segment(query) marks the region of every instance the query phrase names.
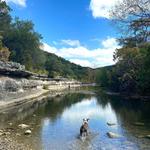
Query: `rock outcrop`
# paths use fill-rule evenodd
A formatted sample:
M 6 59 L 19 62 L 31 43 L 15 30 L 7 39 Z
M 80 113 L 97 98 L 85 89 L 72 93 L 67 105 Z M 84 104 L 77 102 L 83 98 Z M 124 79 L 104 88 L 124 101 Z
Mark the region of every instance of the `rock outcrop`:
M 0 61 L 0 73 L 1 75 L 5 75 L 19 77 L 29 77 L 34 75 L 34 73 L 30 72 L 25 70 L 25 66 L 15 62 L 8 62 Z
M 16 97 L 14 94 L 19 95 L 17 94 L 24 93 L 27 91 L 29 91 L 36 90 L 37 92 L 41 89 L 50 90 L 56 90 L 74 87 L 82 85 L 81 84 L 81 83 L 75 80 L 71 80 L 64 78 L 57 78 L 55 79 L 49 78 L 45 75 L 36 74 L 25 70 L 25 66 L 21 65 L 18 63 L 12 62 L 8 62 L 0 61 L 0 101 L 9 101 L 11 98 Z M 24 95 L 22 94 L 21 94 L 22 96 Z
M 30 88 L 35 88 L 40 85 L 41 85 L 41 84 L 40 80 L 39 82 L 35 80 L 29 80 L 24 78 L 20 79 L 16 79 L 7 77 L 0 77 L 0 91 L 2 92 L 6 92 L 4 91 L 9 92 L 17 92 L 21 90 L 32 89 Z

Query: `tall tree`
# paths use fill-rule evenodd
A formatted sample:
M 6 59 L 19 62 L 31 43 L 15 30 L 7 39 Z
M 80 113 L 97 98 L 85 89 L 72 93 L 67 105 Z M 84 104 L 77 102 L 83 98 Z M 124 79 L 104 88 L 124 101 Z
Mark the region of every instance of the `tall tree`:
M 35 55 L 36 55 L 41 43 L 40 44 L 41 35 L 34 31 L 34 26 L 32 22 L 30 21 L 23 21 L 18 19 L 14 19 L 16 20 L 12 23 L 11 29 L 7 35 L 5 37 L 4 35 L 3 41 L 4 45 L 5 45 L 10 49 L 12 50 L 11 59 L 12 60 L 20 63 L 25 65 L 27 68 L 28 69 L 33 69 L 35 59 L 36 59 Z
M 11 20 L 12 20 L 10 14 L 11 9 L 10 8 L 6 3 L 5 1 L 0 0 L 0 35 L 3 36 L 8 32 L 10 28 Z
M 123 37 L 121 41 L 121 42 L 129 44 L 130 43 L 131 45 L 131 41 L 137 44 L 142 42 L 146 42 L 149 40 L 150 36 L 150 0 L 122 0 L 118 2 L 117 2 L 110 12 L 110 15 L 113 20 L 117 26 L 121 29 L 121 32 L 124 33 Z

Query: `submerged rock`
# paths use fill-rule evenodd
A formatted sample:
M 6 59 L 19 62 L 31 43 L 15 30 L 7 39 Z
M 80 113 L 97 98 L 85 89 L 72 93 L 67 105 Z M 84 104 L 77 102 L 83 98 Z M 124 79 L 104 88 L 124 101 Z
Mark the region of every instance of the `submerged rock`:
M 150 135 L 146 135 L 145 137 L 149 139 L 150 139 Z
M 14 125 L 10 122 L 11 123 L 7 123 L 11 126 Z
M 28 128 L 30 126 L 25 124 L 21 124 L 17 126 L 23 129 Z
M 112 123 L 108 122 L 107 123 L 108 126 L 112 126 L 116 125 L 116 123 Z
M 27 130 L 23 133 L 26 135 L 28 135 L 32 133 L 32 131 L 31 130 Z
M 117 138 L 121 137 L 121 136 L 115 133 L 111 132 L 107 132 L 108 137 L 113 138 Z
M 21 134 L 20 133 L 16 133 L 16 136 L 21 136 Z

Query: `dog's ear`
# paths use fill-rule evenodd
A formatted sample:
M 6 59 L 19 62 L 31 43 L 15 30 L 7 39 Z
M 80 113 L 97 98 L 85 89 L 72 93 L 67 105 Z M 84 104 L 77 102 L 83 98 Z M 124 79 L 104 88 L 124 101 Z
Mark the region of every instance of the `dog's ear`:
M 87 118 L 87 122 L 88 121 L 91 119 Z

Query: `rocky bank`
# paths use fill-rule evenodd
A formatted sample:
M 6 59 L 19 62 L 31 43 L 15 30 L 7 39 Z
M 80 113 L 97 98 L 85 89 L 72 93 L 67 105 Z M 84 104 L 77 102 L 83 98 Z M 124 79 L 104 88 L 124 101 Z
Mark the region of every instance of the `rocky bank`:
M 81 82 L 71 79 L 73 80 L 71 80 L 64 78 L 58 78 L 52 79 L 54 78 L 49 78 L 45 75 L 36 74 L 28 71 L 25 68 L 25 66 L 18 64 L 20 63 L 10 62 L 6 62 L 0 61 L 0 108 L 2 108 L 5 104 L 5 106 L 11 103 L 17 102 L 18 104 L 18 101 L 27 101 L 31 99 L 39 97 L 44 94 L 50 91 L 58 91 L 63 89 L 81 86 Z

